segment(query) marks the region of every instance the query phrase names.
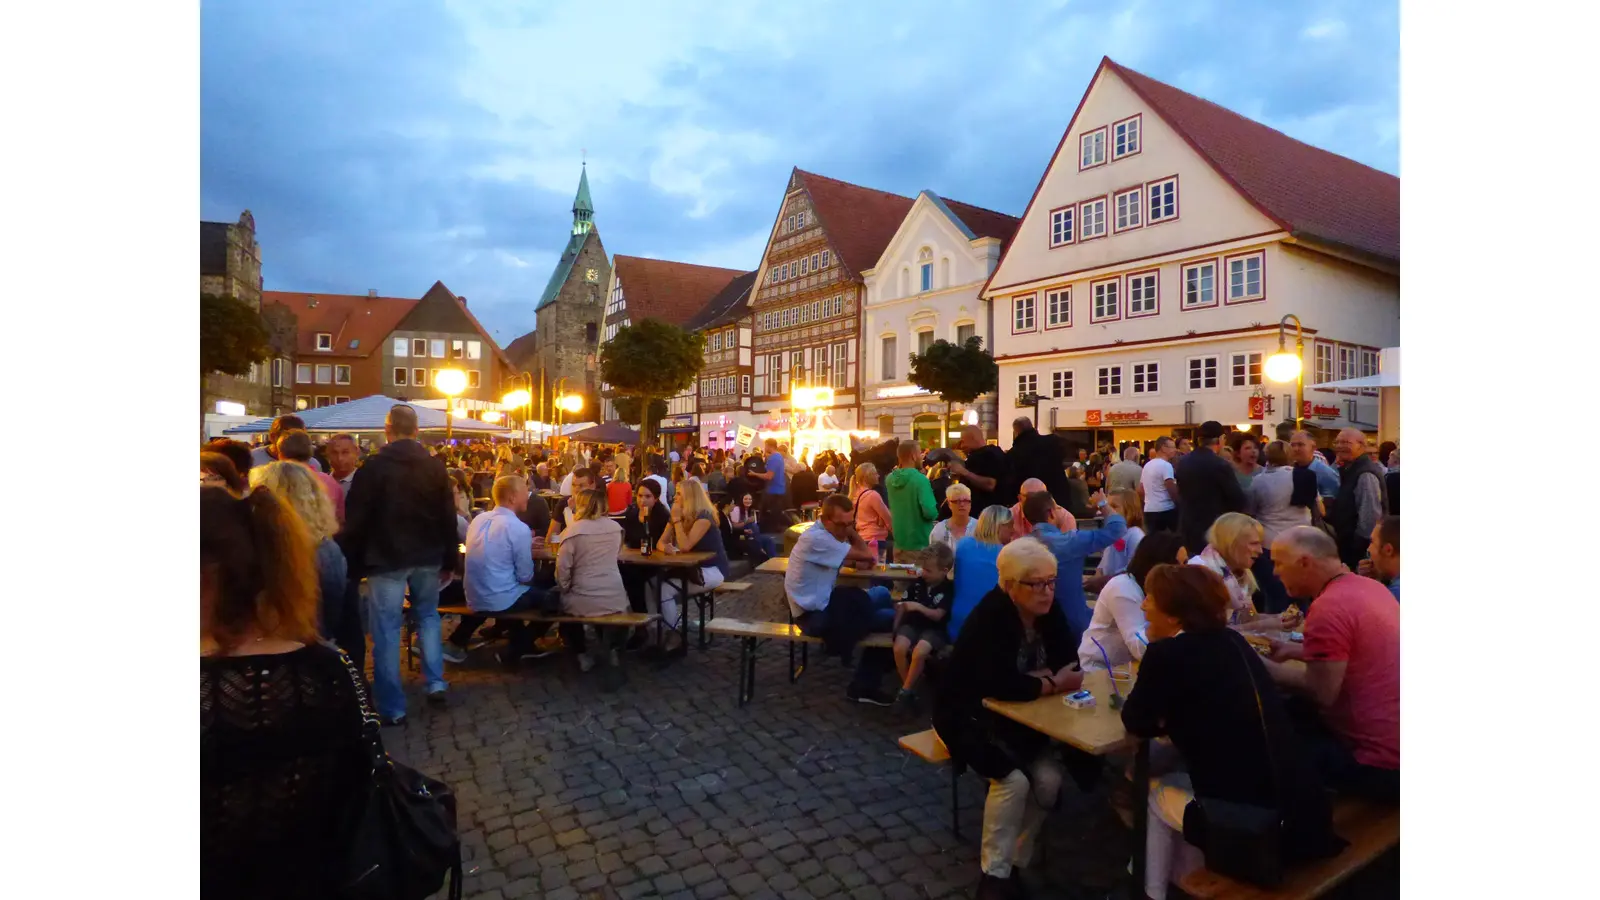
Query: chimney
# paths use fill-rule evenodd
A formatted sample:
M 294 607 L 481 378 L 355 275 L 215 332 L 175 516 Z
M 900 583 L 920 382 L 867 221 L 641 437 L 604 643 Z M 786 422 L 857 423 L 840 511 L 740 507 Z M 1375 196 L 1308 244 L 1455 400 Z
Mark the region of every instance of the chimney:
M 378 293 L 376 289 L 369 289 L 366 295 L 370 298 L 378 298 Z
M 467 298 L 464 296 L 458 296 L 457 300 L 458 299 L 464 308 L 467 304 Z

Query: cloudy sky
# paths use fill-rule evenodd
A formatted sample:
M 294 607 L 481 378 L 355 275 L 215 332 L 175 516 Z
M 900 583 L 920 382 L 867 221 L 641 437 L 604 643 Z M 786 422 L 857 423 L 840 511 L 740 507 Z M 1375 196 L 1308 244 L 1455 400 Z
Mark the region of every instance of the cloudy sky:
M 780 3 L 539 2 L 535 0 L 213 1 L 202 5 L 202 219 L 232 221 L 247 207 L 257 219 L 267 289 L 418 296 L 437 279 L 462 295 L 502 346 L 534 326 L 533 306 L 566 239 L 581 160 L 586 151 L 598 225 L 608 252 L 742 268 L 755 267 L 791 166 L 910 196 L 922 189 L 1019 215 L 1103 54 L 1302 139 L 1399 174 L 1397 2 L 1234 0 L 1066 0 L 1004 4 L 973 0 L 865 3 L 831 0 Z

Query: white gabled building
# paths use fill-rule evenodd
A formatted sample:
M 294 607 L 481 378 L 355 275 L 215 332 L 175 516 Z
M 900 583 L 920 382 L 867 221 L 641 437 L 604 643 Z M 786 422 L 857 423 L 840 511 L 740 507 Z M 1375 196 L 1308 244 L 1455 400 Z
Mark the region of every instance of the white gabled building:
M 943 444 L 939 419 L 945 414 L 944 402 L 909 382 L 909 356 L 924 352 L 933 341 L 941 339 L 958 344 L 975 335 L 991 350 L 991 316 L 980 291 L 1018 225 L 1018 218 L 950 200 L 925 190 L 920 193 L 873 268 L 862 273 L 866 295 L 863 329 L 863 425 L 886 436 L 914 437 L 926 447 Z M 995 397 L 989 393 L 970 405 L 988 435 L 995 434 Z M 963 409 L 958 406 L 952 413 L 957 422 L 962 421 Z
M 1314 385 L 1377 372 L 1379 349 L 1399 344 L 1399 178 L 1307 144 L 1107 59 L 1102 60 L 983 295 L 994 305 L 995 351 L 1000 370 L 999 420 L 1036 413 L 1019 395 L 1037 393 L 1040 430 L 1055 428 L 1079 446 L 1187 433 L 1204 420 L 1272 426 L 1293 415 L 1294 385 L 1266 381 L 1262 362 L 1277 350 L 1280 318 L 1295 313 L 1305 326 L 1305 394 L 1310 424 L 1377 430 L 1377 392 L 1322 390 Z M 1000 428 L 1001 444 L 1009 447 L 1010 428 Z

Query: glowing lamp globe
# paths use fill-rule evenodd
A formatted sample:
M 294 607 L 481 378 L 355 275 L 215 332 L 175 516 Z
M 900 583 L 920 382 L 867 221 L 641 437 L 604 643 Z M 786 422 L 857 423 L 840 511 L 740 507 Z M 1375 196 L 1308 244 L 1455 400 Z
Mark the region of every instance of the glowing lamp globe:
M 1288 352 L 1278 352 L 1268 357 L 1265 362 L 1265 374 L 1269 380 L 1279 383 L 1293 382 L 1300 376 L 1303 364 L 1299 355 Z
M 434 380 L 434 387 L 447 396 L 453 397 L 464 391 L 467 385 L 467 374 L 459 369 L 446 369 L 439 372 Z

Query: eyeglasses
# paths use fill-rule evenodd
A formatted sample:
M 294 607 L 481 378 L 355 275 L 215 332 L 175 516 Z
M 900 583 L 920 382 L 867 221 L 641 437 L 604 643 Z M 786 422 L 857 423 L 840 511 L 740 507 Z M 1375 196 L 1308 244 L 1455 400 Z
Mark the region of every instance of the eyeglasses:
M 957 499 L 949 501 L 952 505 L 966 505 L 970 506 L 973 501 L 969 498 L 965 498 L 961 499 Z
M 1032 590 L 1037 591 L 1049 592 L 1053 593 L 1057 584 L 1057 578 L 1049 578 L 1042 580 L 1019 580 L 1017 583 Z

